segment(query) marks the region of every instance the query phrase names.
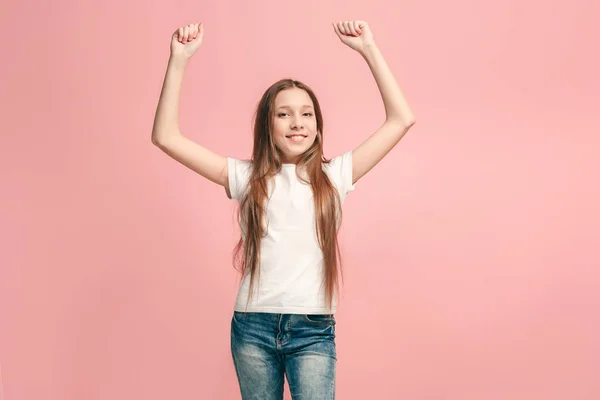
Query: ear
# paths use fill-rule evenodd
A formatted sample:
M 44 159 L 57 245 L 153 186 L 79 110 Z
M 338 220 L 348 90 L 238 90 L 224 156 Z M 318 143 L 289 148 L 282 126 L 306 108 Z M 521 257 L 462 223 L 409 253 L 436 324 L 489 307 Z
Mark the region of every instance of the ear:
M 318 131 L 317 129 L 316 139 L 315 137 L 315 142 L 321 143 L 322 145 L 323 141 L 323 135 L 320 129 Z

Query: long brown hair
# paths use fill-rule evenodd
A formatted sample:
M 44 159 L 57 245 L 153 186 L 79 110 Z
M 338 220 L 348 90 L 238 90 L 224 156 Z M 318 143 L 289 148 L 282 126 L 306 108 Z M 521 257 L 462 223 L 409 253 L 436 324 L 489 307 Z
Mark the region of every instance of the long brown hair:
M 331 162 L 323 156 L 323 117 L 319 103 L 313 91 L 306 85 L 299 81 L 290 79 L 282 79 L 267 89 L 258 104 L 254 120 L 254 140 L 252 158 L 252 170 L 246 192 L 240 201 L 238 212 L 245 232 L 239 240 L 234 251 L 234 265 L 239 266 L 242 278 L 250 272 L 250 280 L 248 302 L 252 296 L 255 279 L 260 283 L 260 251 L 261 239 L 266 236 L 265 213 L 264 206 L 268 198 L 268 181 L 280 172 L 283 164 L 281 151 L 277 148 L 271 134 L 276 94 L 285 89 L 298 88 L 307 92 L 313 102 L 317 127 L 317 133 L 313 145 L 299 157 L 296 170 L 298 178 L 311 186 L 314 200 L 316 235 L 322 251 L 325 269 L 324 281 L 327 305 L 331 309 L 334 294 L 339 292 L 338 273 L 343 277 L 341 266 L 341 257 L 337 234 L 341 221 L 341 206 L 339 193 L 323 170 L 323 164 Z M 304 170 L 308 179 L 301 175 L 300 170 Z

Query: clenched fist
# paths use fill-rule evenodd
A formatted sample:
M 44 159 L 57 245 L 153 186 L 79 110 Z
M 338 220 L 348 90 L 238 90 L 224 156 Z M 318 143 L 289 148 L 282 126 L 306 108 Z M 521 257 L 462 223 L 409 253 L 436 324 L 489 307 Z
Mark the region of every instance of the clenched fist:
M 374 44 L 374 38 L 367 22 L 358 20 L 353 20 L 349 21 L 341 21 L 332 23 L 335 32 L 342 42 L 354 50 L 361 52 L 370 46 Z
M 204 30 L 203 27 L 203 23 L 193 23 L 179 28 L 173 33 L 171 43 L 171 55 L 180 56 L 190 59 L 196 51 L 200 48 L 202 42 Z

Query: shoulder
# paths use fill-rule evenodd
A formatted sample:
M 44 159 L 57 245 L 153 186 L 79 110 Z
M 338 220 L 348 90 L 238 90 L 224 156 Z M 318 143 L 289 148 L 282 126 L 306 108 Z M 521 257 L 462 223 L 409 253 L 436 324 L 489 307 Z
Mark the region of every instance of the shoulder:
M 231 157 L 227 157 L 227 171 L 229 188 L 228 197 L 235 199 L 239 199 L 244 192 L 246 188 L 252 172 L 252 162 L 248 160 L 244 160 Z
M 333 158 L 328 162 L 323 162 L 323 168 L 338 190 L 343 199 L 347 193 L 355 189 L 352 180 L 352 151 L 348 151 L 338 156 Z
M 344 169 L 352 166 L 352 151 L 347 152 L 342 154 L 331 159 L 329 162 L 323 163 L 323 167 L 327 172 L 332 173 L 341 173 Z
M 252 166 L 252 161 L 248 160 L 239 159 L 231 157 L 227 157 L 228 167 L 238 172 L 241 172 L 250 171 Z

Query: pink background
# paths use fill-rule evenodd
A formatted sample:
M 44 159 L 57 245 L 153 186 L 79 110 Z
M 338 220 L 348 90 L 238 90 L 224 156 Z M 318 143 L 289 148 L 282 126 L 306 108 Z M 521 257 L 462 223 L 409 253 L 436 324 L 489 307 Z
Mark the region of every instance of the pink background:
M 223 190 L 173 161 L 150 143 L 150 132 L 168 56 L 170 35 L 179 25 L 205 20 L 205 42 L 186 72 L 181 103 L 181 130 L 190 138 L 223 155 L 246 158 L 251 152 L 251 115 L 262 92 L 277 79 L 290 76 L 305 81 L 317 92 L 325 114 L 326 156 L 331 157 L 356 146 L 384 121 L 383 106 L 366 62 L 339 41 L 330 25 L 333 20 L 363 19 L 369 22 L 379 45 L 417 116 L 417 123 L 392 153 L 359 183 L 347 201 L 342 236 L 345 284 L 337 317 L 338 370 L 337 389 L 339 399 L 562 400 L 600 398 L 600 224 L 598 175 L 600 71 L 598 5 L 591 1 L 324 1 L 286 2 L 269 0 L 256 2 L 188 1 L 7 2 L 1 6 L 2 78 L 0 325 L 0 395 L 5 399 L 240 399 L 229 346 L 229 329 L 237 282 L 230 255 L 238 235 L 232 207 Z

